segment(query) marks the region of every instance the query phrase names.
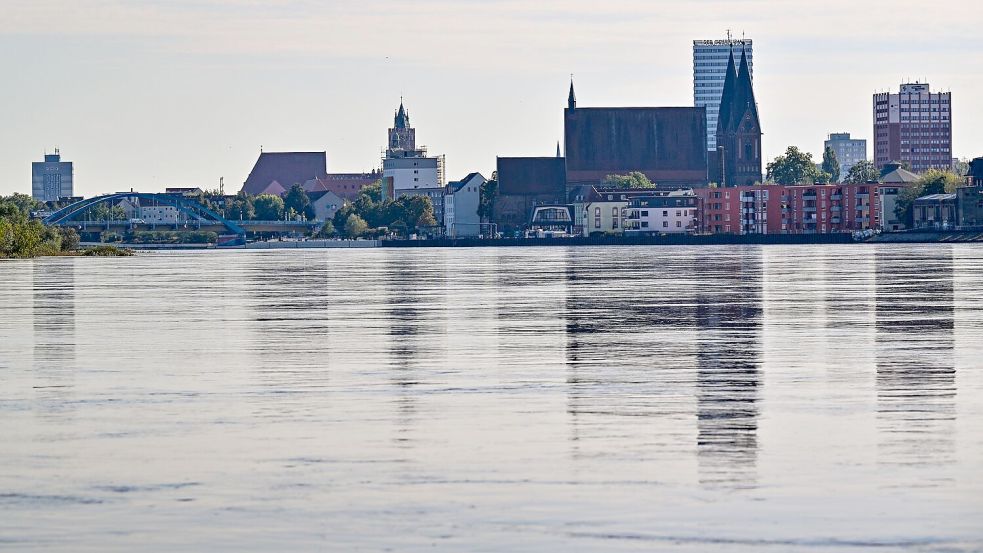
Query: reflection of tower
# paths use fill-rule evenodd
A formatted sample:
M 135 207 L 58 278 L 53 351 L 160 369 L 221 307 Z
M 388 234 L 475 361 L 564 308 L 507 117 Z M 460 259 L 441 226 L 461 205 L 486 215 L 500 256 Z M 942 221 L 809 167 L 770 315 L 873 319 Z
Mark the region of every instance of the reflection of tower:
M 760 338 L 762 323 L 761 272 L 760 250 L 747 250 L 738 257 L 697 268 L 705 287 L 697 299 L 697 391 L 698 457 L 701 482 L 710 486 L 746 487 L 755 485 L 756 475 L 758 412 L 757 401 L 760 382 Z
M 70 394 L 74 385 L 76 353 L 75 302 L 75 259 L 63 258 L 34 263 L 33 269 L 33 325 L 34 333 L 33 370 L 36 381 L 34 388 L 44 409 L 51 412 L 62 412 L 66 405 L 71 405 Z
M 924 463 L 941 464 L 953 461 L 954 450 L 956 382 L 954 352 L 954 294 L 952 248 L 946 247 L 927 250 L 909 249 L 901 255 L 883 251 L 876 254 L 876 348 L 879 451 L 881 462 L 900 466 Z

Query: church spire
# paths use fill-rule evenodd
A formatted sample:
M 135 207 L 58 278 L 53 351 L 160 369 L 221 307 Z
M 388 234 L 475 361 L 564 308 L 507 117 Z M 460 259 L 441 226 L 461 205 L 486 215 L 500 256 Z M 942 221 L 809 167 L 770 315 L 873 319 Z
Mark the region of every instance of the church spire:
M 572 110 L 576 109 L 576 98 L 574 90 L 573 78 L 571 74 L 570 87 L 568 97 L 568 109 Z
M 400 129 L 409 127 L 409 120 L 408 115 L 404 107 L 403 99 L 401 96 L 400 104 L 397 112 L 394 119 L 394 128 Z
M 757 120 L 758 116 L 756 103 L 753 90 L 751 74 L 746 52 L 746 49 L 742 49 L 742 53 L 740 67 L 736 84 L 737 88 L 740 105 L 733 106 L 740 112 L 740 117 L 744 116 L 745 112 L 750 111 L 757 125 Z M 741 123 L 738 119 L 737 124 Z
M 731 49 L 727 66 L 721 99 L 719 106 L 717 122 L 717 135 L 728 130 L 736 88 L 737 73 L 734 59 L 733 50 Z
M 559 158 L 563 157 L 562 156 L 561 154 L 560 143 L 561 142 L 557 141 L 556 153 L 556 157 Z

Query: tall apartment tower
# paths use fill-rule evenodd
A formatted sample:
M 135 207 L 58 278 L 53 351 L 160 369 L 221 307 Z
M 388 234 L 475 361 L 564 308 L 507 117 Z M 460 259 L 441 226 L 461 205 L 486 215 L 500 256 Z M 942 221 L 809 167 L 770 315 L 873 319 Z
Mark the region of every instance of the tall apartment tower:
M 717 149 L 716 132 L 720 105 L 728 63 L 731 55 L 738 59 L 744 52 L 753 78 L 753 44 L 751 39 L 729 39 L 723 40 L 693 40 L 694 103 L 695 107 L 705 107 L 707 115 L 707 150 L 713 151 Z
M 830 133 L 824 144 L 824 148 L 831 148 L 835 153 L 840 166 L 840 180 L 844 179 L 851 168 L 859 162 L 867 160 L 867 141 L 864 139 L 852 139 L 850 133 Z
M 47 202 L 73 196 L 73 163 L 60 161 L 60 151 L 56 148 L 53 154 L 44 154 L 44 162 L 32 162 L 32 197 L 36 200 Z
M 951 92 L 931 93 L 929 83 L 902 83 L 898 94 L 886 92 L 873 94 L 874 146 L 874 163 L 879 168 L 892 161 L 907 162 L 916 173 L 932 169 L 952 169 L 952 135 Z

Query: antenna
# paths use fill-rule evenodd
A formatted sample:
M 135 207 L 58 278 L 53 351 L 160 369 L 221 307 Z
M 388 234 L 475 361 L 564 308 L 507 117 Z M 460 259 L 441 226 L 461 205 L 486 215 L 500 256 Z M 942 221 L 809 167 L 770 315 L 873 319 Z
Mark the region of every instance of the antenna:
M 220 194 L 224 196 L 224 177 L 220 177 Z
M 729 30 L 728 28 L 726 32 L 727 34 L 727 39 L 729 43 L 732 39 L 732 36 L 730 28 Z

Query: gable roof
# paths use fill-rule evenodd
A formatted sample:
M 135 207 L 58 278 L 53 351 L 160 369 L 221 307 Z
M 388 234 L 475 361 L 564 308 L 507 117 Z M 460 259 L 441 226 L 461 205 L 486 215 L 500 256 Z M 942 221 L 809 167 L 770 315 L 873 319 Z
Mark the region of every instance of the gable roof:
M 275 180 L 285 187 L 304 183 L 313 178 L 323 178 L 326 174 L 326 152 L 262 152 L 257 160 L 253 168 L 243 185 L 242 192 L 249 194 L 257 194 L 269 186 Z

